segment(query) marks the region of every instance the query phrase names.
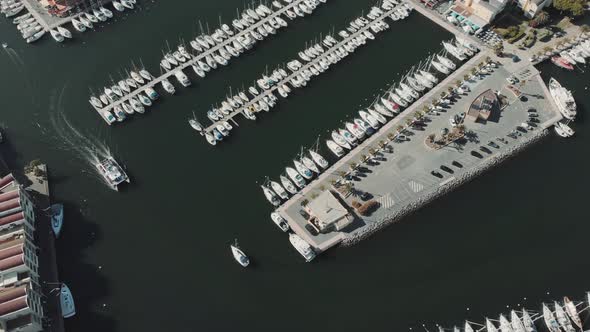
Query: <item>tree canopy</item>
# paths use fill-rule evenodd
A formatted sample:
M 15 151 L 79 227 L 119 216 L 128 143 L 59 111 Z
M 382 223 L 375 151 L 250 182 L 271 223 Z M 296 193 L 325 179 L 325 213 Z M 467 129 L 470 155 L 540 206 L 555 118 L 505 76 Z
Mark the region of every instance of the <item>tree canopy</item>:
M 584 6 L 586 2 L 585 0 L 554 0 L 553 5 L 556 9 L 569 12 L 573 15 L 575 16 L 579 16 L 583 14 L 584 12 Z

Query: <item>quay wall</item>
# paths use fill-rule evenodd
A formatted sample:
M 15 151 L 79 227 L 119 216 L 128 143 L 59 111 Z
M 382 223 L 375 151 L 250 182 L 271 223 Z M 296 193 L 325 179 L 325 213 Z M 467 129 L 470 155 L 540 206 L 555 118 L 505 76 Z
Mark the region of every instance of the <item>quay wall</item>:
M 482 174 L 506 161 L 533 144 L 538 142 L 550 133 L 548 129 L 543 129 L 526 138 L 503 152 L 497 154 L 489 157 L 480 164 L 471 169 L 456 175 L 454 180 L 447 182 L 432 190 L 422 195 L 418 198 L 410 202 L 378 221 L 368 225 L 344 237 L 341 244 L 344 246 L 351 246 L 370 236 L 391 224 L 401 221 L 406 216 L 434 201 L 436 199 L 450 192 L 474 179 Z

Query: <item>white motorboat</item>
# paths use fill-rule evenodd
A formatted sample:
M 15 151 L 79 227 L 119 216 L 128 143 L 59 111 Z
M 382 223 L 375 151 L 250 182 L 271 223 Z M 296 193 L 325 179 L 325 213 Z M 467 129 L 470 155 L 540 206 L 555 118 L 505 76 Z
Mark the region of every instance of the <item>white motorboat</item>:
M 284 232 L 288 232 L 290 229 L 290 228 L 287 222 L 279 213 L 275 211 L 276 212 L 272 212 L 270 216 L 274 223 Z
M 543 304 L 542 307 L 543 313 L 543 317 L 546 325 L 550 332 L 561 332 L 559 324 L 555 318 L 555 317 L 552 312 L 547 306 L 547 305 Z
M 246 267 L 249 265 L 250 261 L 246 254 L 240 249 L 238 245 L 237 240 L 235 240 L 234 244 L 230 246 L 232 254 L 234 258 L 242 267 Z
M 420 74 L 424 77 L 430 81 L 435 84 L 438 83 L 438 79 L 432 73 L 422 70 L 421 69 Z
M 53 232 L 57 239 L 58 236 L 59 237 L 63 224 L 63 204 L 54 204 L 50 206 L 51 216 L 51 227 Z
M 267 187 L 263 185 L 261 185 L 261 187 L 266 198 L 272 205 L 276 206 L 280 205 L 280 200 L 276 194 L 270 189 Z
M 500 331 L 503 332 L 514 332 L 512 327 L 510 323 L 505 317 L 502 313 L 500 316 L 499 322 L 500 320 Z
M 305 180 L 294 168 L 290 167 L 286 167 L 286 172 L 288 176 L 295 184 L 298 188 L 303 188 L 306 184 Z
M 59 33 L 64 37 L 70 39 L 72 38 L 72 35 L 70 31 L 63 27 L 59 26 L 56 28 Z
M 174 85 L 171 84 L 167 79 L 163 79 L 161 83 L 165 91 L 171 94 L 173 94 L 175 93 L 175 89 Z
M 327 140 L 326 142 L 327 146 L 337 157 L 341 157 L 343 156 L 345 152 L 344 149 L 333 141 L 331 140 Z
M 85 25 L 75 18 L 72 18 L 71 22 L 74 28 L 79 32 L 85 32 L 87 28 Z
M 139 71 L 139 75 L 143 78 L 148 81 L 151 81 L 153 77 L 146 69 L 142 69 Z
M 214 146 L 216 145 L 217 141 L 213 135 L 208 132 L 207 132 L 204 134 L 206 139 L 208 143 Z
M 351 149 L 351 145 L 347 142 L 345 138 L 336 131 L 335 130 L 331 132 L 331 137 L 334 141 L 336 143 L 342 147 L 347 149 L 349 150 Z
M 72 317 L 76 314 L 75 303 L 71 291 L 65 283 L 62 283 L 60 289 L 60 303 L 61 313 L 63 318 L 68 318 Z
M 203 126 L 198 122 L 194 113 L 193 111 L 193 118 L 189 119 L 189 123 L 191 127 L 195 130 L 199 132 L 202 132 L 203 128 Z
M 103 14 L 108 18 L 112 18 L 113 16 L 113 12 L 108 9 L 104 7 L 100 7 L 99 9 L 102 13 Z
M 471 325 L 466 320 L 464 327 L 464 332 L 475 332 Z
M 133 71 L 130 72 L 130 77 L 134 80 L 140 85 L 142 85 L 146 82 L 145 81 L 137 72 Z
M 310 262 L 314 259 L 316 255 L 313 249 L 307 242 L 297 235 L 293 233 L 289 233 L 289 240 L 293 247 L 305 258 L 306 262 Z
M 25 39 L 27 43 L 32 43 L 36 41 L 42 37 L 46 32 L 43 30 L 36 32 L 31 36 Z
M 145 112 L 145 108 L 144 107 L 140 101 L 134 97 L 133 97 L 129 99 L 130 104 L 134 111 L 139 113 L 142 114 Z
M 122 12 L 126 9 L 125 8 L 119 1 L 115 0 L 113 0 L 112 3 L 113 6 L 117 11 Z
M 511 311 L 510 323 L 513 330 L 513 331 L 518 332 L 527 332 L 523 323 L 514 310 Z
M 301 158 L 301 162 L 310 170 L 317 174 L 321 173 L 319 169 L 312 159 L 306 156 L 304 156 Z
M 576 325 L 577 326 L 582 330 L 583 330 L 583 324 L 580 318 L 576 305 L 566 296 L 564 299 L 565 310 L 567 314 Z
M 456 67 L 455 63 L 443 56 L 439 55 L 437 55 L 437 60 L 444 66 L 451 70 L 454 70 Z
M 431 65 L 438 71 L 446 75 L 450 73 L 450 69 L 442 64 L 434 60 L 432 62 L 431 60 Z
M 292 194 L 296 194 L 298 191 L 297 187 L 286 177 L 282 175 L 281 174 L 280 179 L 281 183 L 284 188 L 290 193 Z
M 386 124 L 387 123 L 387 119 L 379 112 L 376 111 L 372 109 L 367 109 L 368 113 L 378 121 L 382 124 Z
M 313 160 L 320 168 L 325 169 L 329 166 L 328 161 L 324 158 L 317 152 L 313 150 L 309 150 L 310 155 Z
M 573 97 L 570 91 L 563 87 L 558 81 L 553 78 L 551 78 L 549 82 L 549 89 L 550 93 L 554 100 L 559 110 L 566 119 L 573 120 L 577 113 L 577 106 Z
M 556 133 L 560 136 L 566 138 L 572 137 L 574 134 L 574 132 L 572 128 L 565 124 L 560 122 L 556 122 L 554 126 Z
M 130 115 L 134 113 L 134 111 L 133 107 L 128 104 L 124 102 L 123 102 L 120 104 L 124 111 L 126 113 Z
M 102 108 L 103 106 L 103 104 L 100 99 L 94 96 L 91 96 L 89 100 L 89 101 L 94 107 L 98 108 Z
M 289 196 L 287 192 L 279 183 L 274 181 L 270 181 L 270 185 L 272 189 L 280 198 L 285 200 L 289 198 Z

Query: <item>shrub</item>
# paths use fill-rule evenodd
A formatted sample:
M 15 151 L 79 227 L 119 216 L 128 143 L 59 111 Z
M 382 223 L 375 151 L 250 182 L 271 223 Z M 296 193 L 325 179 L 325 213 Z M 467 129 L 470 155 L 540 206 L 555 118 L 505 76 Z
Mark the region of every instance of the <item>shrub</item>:
M 365 216 L 369 215 L 369 214 L 377 208 L 379 207 L 379 203 L 378 202 L 374 200 L 371 200 L 365 203 L 361 206 L 357 208 L 357 212 L 362 215 Z

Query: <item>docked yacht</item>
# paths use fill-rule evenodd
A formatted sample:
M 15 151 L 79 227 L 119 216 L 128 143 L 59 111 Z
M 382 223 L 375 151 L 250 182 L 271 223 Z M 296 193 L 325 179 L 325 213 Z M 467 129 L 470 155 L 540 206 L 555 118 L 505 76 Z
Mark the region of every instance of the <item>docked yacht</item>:
M 296 160 L 292 161 L 294 162 L 295 168 L 299 174 L 303 176 L 304 178 L 308 180 L 312 178 L 313 176 L 313 174 L 311 170 L 304 165 L 301 161 Z
M 301 161 L 307 168 L 317 174 L 321 173 L 320 172 L 320 170 L 312 159 L 306 156 L 302 156 Z
M 296 194 L 298 191 L 297 187 L 293 184 L 293 182 L 283 175 L 281 175 L 280 178 L 281 183 L 284 188 L 290 193 L 292 194 Z
M 270 216 L 274 223 L 284 232 L 288 232 L 290 228 L 287 222 L 279 213 L 275 211 L 276 212 L 272 212 Z
M 343 156 L 345 152 L 343 148 L 333 141 L 331 140 L 327 140 L 326 143 L 327 147 L 338 157 L 342 157 Z
M 289 197 L 288 193 L 285 190 L 279 183 L 274 181 L 270 181 L 270 185 L 273 191 L 281 198 L 285 200 L 287 200 Z
M 350 150 L 351 149 L 351 145 L 347 142 L 345 138 L 336 131 L 332 131 L 331 136 L 335 143 L 342 147 Z
M 51 29 L 49 31 L 52 37 L 55 41 L 60 43 L 64 41 L 64 39 L 63 35 L 58 32 L 57 30 Z
M 246 267 L 248 266 L 250 262 L 248 257 L 247 256 L 238 246 L 237 240 L 235 240 L 234 244 L 230 245 L 231 251 L 234 258 L 242 267 Z
M 555 318 L 555 317 L 552 312 L 547 306 L 547 305 L 543 304 L 542 308 L 543 312 L 543 317 L 546 325 L 550 332 L 561 332 L 559 324 Z
M 551 78 L 549 82 L 549 90 L 559 110 L 566 119 L 572 120 L 575 118 L 577 111 L 576 112 L 577 107 L 573 96 L 570 91 L 563 87 L 561 85 L 558 81 L 553 78 Z
M 53 232 L 57 239 L 58 236 L 59 237 L 63 224 L 63 204 L 54 204 L 50 206 L 51 216 L 51 227 Z
M 286 167 L 286 172 L 289 178 L 294 182 L 297 187 L 302 188 L 306 185 L 306 183 L 303 177 L 294 168 L 290 167 Z
M 581 329 L 583 329 L 583 325 L 581 319 L 580 319 L 578 311 L 575 304 L 566 296 L 564 299 L 565 310 L 568 315 L 575 324 Z
M 118 185 L 124 182 L 130 183 L 130 179 L 119 164 L 117 163 L 115 159 L 109 156 L 102 161 L 95 164 L 95 166 L 106 181 L 109 186 L 114 190 L 118 190 Z
M 307 242 L 297 235 L 293 233 L 289 234 L 289 240 L 290 242 L 297 251 L 305 258 L 306 262 L 309 262 L 314 259 L 316 255 L 313 249 Z
M 189 121 L 188 121 L 191 127 L 195 130 L 202 133 L 203 127 L 197 120 L 193 112 L 193 118 L 189 119 Z
M 186 74 L 181 70 L 176 70 L 178 71 L 174 72 L 174 75 L 181 84 L 185 87 L 187 87 L 191 85 L 191 83 Z
M 273 205 L 276 206 L 280 205 L 280 200 L 276 194 L 270 189 L 267 187 L 263 185 L 261 185 L 261 187 L 267 200 Z
M 503 314 L 501 314 L 500 317 L 499 322 L 500 320 L 500 331 L 503 332 L 514 332 L 509 321 L 507 320 Z
M 324 158 L 317 152 L 313 150 L 310 150 L 309 152 L 313 160 L 320 168 L 325 169 L 329 166 L 328 161 Z
M 76 313 L 75 305 L 73 297 L 71 291 L 65 283 L 62 283 L 60 289 L 60 306 L 63 319 L 64 318 L 68 318 L 73 317 Z
M 556 301 L 554 301 L 555 311 L 555 315 L 559 324 L 565 332 L 574 332 L 576 331 L 574 327 L 572 325 L 565 311 L 561 305 Z
M 486 317 L 486 328 L 487 332 L 498 332 L 498 330 L 494 324 L 488 319 Z
M 572 137 L 574 134 L 574 132 L 572 128 L 565 124 L 560 122 L 556 122 L 554 126 L 554 129 L 559 136 L 566 138 Z

